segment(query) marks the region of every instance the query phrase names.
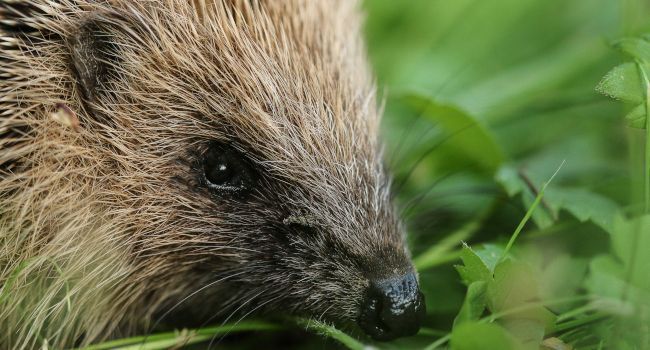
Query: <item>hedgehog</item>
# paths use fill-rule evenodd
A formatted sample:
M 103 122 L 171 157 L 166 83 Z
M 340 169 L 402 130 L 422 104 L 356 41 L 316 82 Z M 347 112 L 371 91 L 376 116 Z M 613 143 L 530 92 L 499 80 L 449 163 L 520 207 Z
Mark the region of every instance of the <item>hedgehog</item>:
M 3 0 L 0 9 L 0 347 L 19 349 L 82 346 L 109 339 L 151 332 L 163 325 L 179 328 L 238 321 L 253 315 L 281 314 L 312 318 L 359 330 L 378 341 L 416 334 L 425 314 L 425 304 L 405 240 L 405 230 L 395 206 L 379 133 L 381 107 L 361 36 L 363 18 L 357 1 L 186 0 Z

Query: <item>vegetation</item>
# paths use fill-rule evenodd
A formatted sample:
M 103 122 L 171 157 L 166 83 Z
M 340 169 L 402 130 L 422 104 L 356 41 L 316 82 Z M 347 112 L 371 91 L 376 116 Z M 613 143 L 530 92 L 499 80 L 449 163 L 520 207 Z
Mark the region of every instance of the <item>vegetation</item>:
M 219 343 L 222 348 L 265 348 L 274 343 L 301 348 L 321 347 L 400 349 L 650 349 L 650 122 L 650 39 L 642 37 L 650 27 L 650 5 L 644 0 L 494 0 L 414 1 L 367 0 L 367 34 L 370 56 L 386 99 L 385 133 L 387 140 L 387 160 L 396 177 L 395 186 L 410 236 L 410 243 L 427 302 L 427 323 L 417 336 L 388 343 L 375 343 L 357 334 L 349 335 L 326 324 L 300 319 L 287 322 L 257 321 L 120 340 L 88 349 L 125 348 L 160 349 L 202 342 L 200 348 L 218 342 L 225 333 L 258 330 L 255 337 Z

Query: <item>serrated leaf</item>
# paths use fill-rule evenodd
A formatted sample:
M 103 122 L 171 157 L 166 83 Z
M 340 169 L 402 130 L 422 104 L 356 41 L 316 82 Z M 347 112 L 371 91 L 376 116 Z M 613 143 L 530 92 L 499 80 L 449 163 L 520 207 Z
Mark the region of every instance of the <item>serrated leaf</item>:
M 491 273 L 495 271 L 494 270 L 502 255 L 504 250 L 502 246 L 495 244 L 484 244 L 478 248 L 474 248 L 474 253 L 479 256 L 479 257 Z
M 456 350 L 472 350 L 497 349 L 501 350 L 520 349 L 520 346 L 514 338 L 503 328 L 496 324 L 480 323 L 465 323 L 453 329 L 451 339 L 451 349 Z
M 625 38 L 615 42 L 614 47 L 629 55 L 633 58 L 640 60 L 646 61 L 650 61 L 650 42 L 640 38 Z
M 641 129 L 645 129 L 646 125 L 646 111 L 645 106 L 642 104 L 636 107 L 625 116 L 625 119 L 629 127 Z
M 454 327 L 466 322 L 475 321 L 479 319 L 485 309 L 487 301 L 486 297 L 487 285 L 487 281 L 476 281 L 469 285 L 463 304 L 459 312 L 454 321 Z
M 590 220 L 611 234 L 614 218 L 620 210 L 618 204 L 604 196 L 580 188 L 564 187 L 549 187 L 545 193 L 543 201 L 545 205 L 538 208 L 532 214 L 532 219 L 539 228 L 546 228 L 552 225 L 561 210 L 565 210 L 577 219 L 583 222 Z M 496 180 L 503 186 L 510 197 L 521 193 L 524 206 L 530 207 L 535 199 L 535 194 L 530 187 L 530 184 L 525 181 L 513 166 L 503 166 L 496 175 Z
M 485 262 L 466 244 L 463 244 L 463 247 L 461 251 L 461 258 L 463 265 L 457 265 L 456 268 L 464 283 L 468 286 L 475 282 L 480 281 L 486 282 L 492 279 L 492 273 Z
M 552 187 L 546 191 L 545 198 L 546 203 L 551 207 L 555 215 L 561 210 L 565 210 L 582 222 L 590 220 L 611 234 L 613 230 L 614 219 L 619 211 L 619 206 L 613 201 L 601 195 L 580 188 Z
M 473 283 L 479 281 L 488 282 L 492 280 L 492 275 L 494 272 L 494 268 L 504 249 L 496 245 L 486 245 L 476 250 L 471 249 L 467 244 L 463 243 L 463 246 L 460 257 L 464 264 L 455 266 L 463 281 L 468 286 Z
M 609 71 L 597 87 L 597 91 L 613 98 L 622 100 L 639 104 L 644 102 L 643 86 L 639 76 L 638 70 L 636 64 L 631 62 L 622 64 Z

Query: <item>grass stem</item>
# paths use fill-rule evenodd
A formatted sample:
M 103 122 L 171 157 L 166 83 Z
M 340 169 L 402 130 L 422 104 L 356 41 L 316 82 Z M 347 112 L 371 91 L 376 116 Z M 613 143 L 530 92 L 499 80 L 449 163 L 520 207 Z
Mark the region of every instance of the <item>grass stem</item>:
M 548 186 L 566 162 L 564 159 L 559 166 L 549 179 L 549 180 L 544 183 L 541 189 L 535 198 L 535 200 L 527 211 L 524 217 L 520 222 L 518 226 L 508 242 L 499 261 L 503 261 L 514 244 L 516 240 L 526 224 L 528 222 L 537 206 L 539 205 L 543 197 L 545 191 Z

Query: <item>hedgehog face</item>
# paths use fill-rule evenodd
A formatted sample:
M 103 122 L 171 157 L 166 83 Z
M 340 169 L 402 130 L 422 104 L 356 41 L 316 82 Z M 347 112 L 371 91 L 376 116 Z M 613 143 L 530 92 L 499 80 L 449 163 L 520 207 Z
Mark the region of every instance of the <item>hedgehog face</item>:
M 374 94 L 359 39 L 349 34 L 346 23 L 357 23 L 356 12 L 349 3 L 321 5 L 252 4 L 220 5 L 211 14 L 199 17 L 187 3 L 181 2 L 164 9 L 148 3 L 89 15 L 67 43 L 86 119 L 81 121 L 87 130 L 94 132 L 97 156 L 107 159 L 103 186 L 110 194 L 120 193 L 121 199 L 103 202 L 109 212 L 127 220 L 134 259 L 145 279 L 158 281 L 147 297 L 157 301 L 158 317 L 185 327 L 239 317 L 258 311 L 279 311 L 343 322 L 356 322 L 368 335 L 382 340 L 416 333 L 425 308 L 417 277 L 404 242 L 403 231 L 390 200 L 389 179 L 382 166 Z M 341 7 L 334 14 L 328 6 Z

